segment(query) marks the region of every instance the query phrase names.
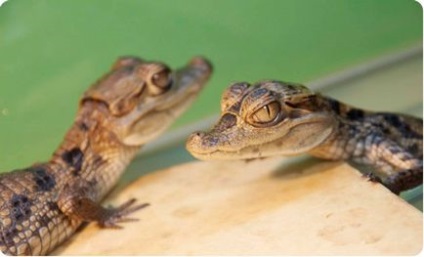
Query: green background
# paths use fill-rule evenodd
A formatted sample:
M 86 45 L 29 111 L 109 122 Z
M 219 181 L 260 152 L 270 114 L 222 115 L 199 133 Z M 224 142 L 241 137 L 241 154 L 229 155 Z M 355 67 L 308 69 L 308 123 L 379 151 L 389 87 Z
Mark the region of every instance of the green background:
M 84 90 L 108 69 L 117 56 L 132 54 L 148 59 L 164 61 L 174 67 L 184 64 L 191 56 L 200 54 L 209 58 L 214 63 L 215 71 L 211 81 L 191 109 L 177 122 L 176 126 L 199 120 L 219 111 L 219 100 L 221 92 L 230 82 L 239 80 L 254 81 L 266 78 L 305 82 L 327 75 L 385 54 L 415 45 L 422 40 L 422 7 L 413 0 L 300 1 L 242 0 L 191 0 L 121 1 L 51 0 L 47 1 L 9 0 L 0 9 L 0 172 L 29 165 L 36 161 L 46 160 L 59 143 L 63 135 L 72 122 L 79 97 Z

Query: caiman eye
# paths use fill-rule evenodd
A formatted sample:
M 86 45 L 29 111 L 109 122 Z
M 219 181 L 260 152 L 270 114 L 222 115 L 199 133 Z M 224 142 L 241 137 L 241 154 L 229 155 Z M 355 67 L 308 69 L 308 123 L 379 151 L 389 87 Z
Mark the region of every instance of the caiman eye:
M 152 84 L 158 88 L 160 92 L 158 93 L 161 93 L 165 91 L 170 87 L 171 83 L 171 75 L 170 77 L 171 72 L 169 68 L 166 67 L 152 75 L 151 80 Z
M 273 122 L 279 121 L 279 117 L 281 117 L 281 107 L 279 103 L 275 101 L 265 105 L 255 112 L 253 114 L 251 117 L 253 122 L 258 125 L 266 125 Z

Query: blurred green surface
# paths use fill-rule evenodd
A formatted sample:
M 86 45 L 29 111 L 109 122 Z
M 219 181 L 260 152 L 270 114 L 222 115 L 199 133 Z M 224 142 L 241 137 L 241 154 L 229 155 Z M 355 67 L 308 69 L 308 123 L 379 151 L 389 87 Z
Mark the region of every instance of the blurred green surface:
M 193 55 L 201 54 L 211 59 L 215 67 L 213 78 L 193 107 L 178 121 L 176 126 L 197 120 L 219 111 L 219 100 L 222 90 L 232 81 L 241 80 L 254 81 L 265 78 L 271 78 L 301 82 L 308 81 L 371 59 L 377 56 L 414 45 L 422 39 L 422 8 L 413 0 L 300 1 L 240 0 L 134 1 L 36 0 L 9 0 L 0 9 L 0 172 L 25 166 L 37 161 L 46 160 L 60 141 L 66 130 L 72 122 L 78 98 L 85 89 L 106 71 L 117 56 L 132 54 L 148 59 L 162 60 L 175 67 L 183 64 Z

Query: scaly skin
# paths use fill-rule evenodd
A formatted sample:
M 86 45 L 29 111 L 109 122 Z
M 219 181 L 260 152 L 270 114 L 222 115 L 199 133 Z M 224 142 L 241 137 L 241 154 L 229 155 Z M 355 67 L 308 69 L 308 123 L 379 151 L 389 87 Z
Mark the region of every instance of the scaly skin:
M 184 67 L 172 72 L 166 65 L 158 62 L 147 62 L 135 57 L 124 57 L 117 60 L 111 70 L 85 92 L 81 100 L 75 121 L 62 142 L 49 161 L 27 168 L 0 175 L 0 249 L 3 253 L 13 255 L 42 255 L 47 254 L 72 235 L 83 222 L 97 222 L 100 226 L 119 228 L 119 223 L 130 220 L 127 215 L 148 205 L 146 204 L 134 205 L 136 199 L 132 199 L 116 208 L 104 208 L 99 203 L 117 182 L 128 164 L 142 145 L 158 136 L 190 105 L 210 76 L 212 69 L 207 60 L 199 57 L 194 58 Z
M 401 114 L 367 111 L 352 107 L 333 99 L 314 93 L 302 85 L 277 81 L 264 81 L 251 85 L 244 82 L 232 84 L 223 94 L 221 104 L 221 117 L 217 124 L 209 131 L 193 133 L 189 138 L 186 145 L 189 152 L 194 156 L 203 160 L 249 159 L 280 155 L 293 155 L 307 153 L 327 160 L 349 160 L 353 162 L 372 166 L 374 172 L 369 174 L 371 180 L 382 182 L 387 187 L 395 193 L 412 188 L 422 183 L 422 130 L 423 124 L 421 119 Z

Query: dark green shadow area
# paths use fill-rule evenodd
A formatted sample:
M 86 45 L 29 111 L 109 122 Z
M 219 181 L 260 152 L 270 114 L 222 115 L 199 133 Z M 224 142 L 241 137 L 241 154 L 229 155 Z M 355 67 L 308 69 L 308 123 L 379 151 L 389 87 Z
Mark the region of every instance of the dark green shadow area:
M 148 59 L 162 60 L 173 66 L 183 65 L 192 55 L 201 54 L 211 59 L 215 67 L 215 73 L 210 83 L 194 105 L 174 126 L 179 126 L 202 118 L 219 111 L 219 100 L 222 90 L 232 81 L 242 80 L 253 81 L 268 78 L 302 82 L 309 81 L 387 53 L 419 43 L 422 38 L 422 8 L 414 1 L 388 0 L 384 1 L 370 0 L 317 0 L 313 1 L 229 0 L 128 1 L 84 0 L 9 0 L 0 9 L 0 171 L 6 171 L 47 159 L 57 145 L 72 122 L 78 99 L 83 91 L 106 71 L 117 56 L 132 54 Z

